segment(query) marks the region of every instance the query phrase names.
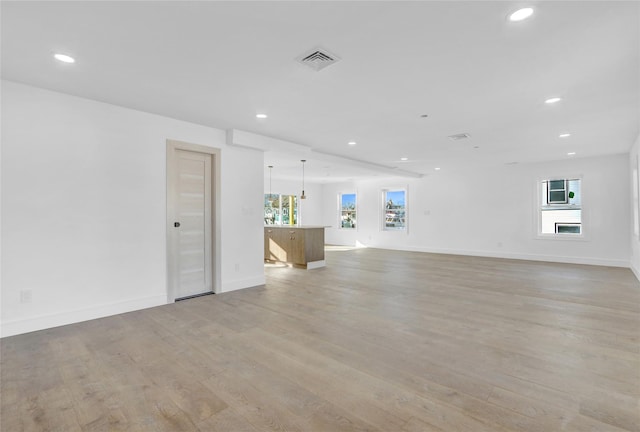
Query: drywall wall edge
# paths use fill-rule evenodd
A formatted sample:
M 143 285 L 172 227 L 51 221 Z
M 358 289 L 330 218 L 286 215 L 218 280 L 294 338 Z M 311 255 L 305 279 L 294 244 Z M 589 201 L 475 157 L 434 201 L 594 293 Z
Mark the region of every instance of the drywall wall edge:
M 259 277 L 255 277 L 228 281 L 223 281 L 222 285 L 222 289 L 221 293 L 229 292 L 242 289 L 265 285 L 266 281 L 264 276 Z
M 640 280 L 640 269 L 638 269 L 632 264 L 631 263 L 630 268 L 631 270 L 634 274 L 638 280 L 639 282 Z

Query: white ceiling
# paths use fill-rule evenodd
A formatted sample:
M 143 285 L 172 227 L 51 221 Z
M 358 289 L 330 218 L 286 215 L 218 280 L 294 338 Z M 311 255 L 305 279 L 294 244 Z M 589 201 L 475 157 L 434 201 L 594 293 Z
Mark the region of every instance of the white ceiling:
M 571 150 L 579 157 L 627 152 L 639 132 L 640 70 L 640 3 L 607 1 L 455 2 L 418 1 L 296 2 L 281 1 L 239 2 L 1 2 L 2 78 L 214 127 L 243 130 L 299 144 L 315 151 L 308 158 L 308 181 L 334 181 L 381 172 L 362 164 L 350 169 L 343 159 L 320 157 L 326 153 L 423 174 L 474 164 L 490 165 L 564 159 Z M 299 155 L 267 151 L 264 165 L 274 165 L 273 177 L 300 176 Z M 342 60 L 318 72 L 295 62 L 296 57 L 318 46 L 339 56 Z M 507 22 L 506 15 L 522 6 L 534 6 L 534 18 L 518 23 Z M 53 52 L 64 52 L 77 58 L 74 65 L 61 64 L 52 58 Z M 466 132 L 472 138 L 455 143 L 446 136 Z M 556 105 L 545 105 L 544 100 L 555 95 L 564 99 Z M 258 112 L 268 113 L 268 120 L 255 119 Z M 563 132 L 573 133 L 568 139 L 557 138 Z

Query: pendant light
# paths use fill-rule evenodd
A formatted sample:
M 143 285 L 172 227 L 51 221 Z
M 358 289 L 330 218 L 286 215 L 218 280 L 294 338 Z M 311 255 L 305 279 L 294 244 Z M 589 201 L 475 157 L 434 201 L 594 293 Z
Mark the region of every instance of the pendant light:
M 302 193 L 300 197 L 302 199 L 306 199 L 306 197 L 304 189 L 304 176 L 305 178 L 304 172 L 304 168 L 306 160 L 301 160 L 302 164 Z
M 269 201 L 271 201 L 272 197 L 272 170 L 273 166 L 271 165 L 268 166 L 269 170 Z

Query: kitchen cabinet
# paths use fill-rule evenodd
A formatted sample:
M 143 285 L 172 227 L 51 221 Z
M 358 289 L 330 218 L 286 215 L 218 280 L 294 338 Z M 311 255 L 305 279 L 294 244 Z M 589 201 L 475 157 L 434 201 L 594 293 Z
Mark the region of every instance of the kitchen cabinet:
M 289 264 L 298 267 L 310 269 L 325 266 L 324 249 L 324 227 L 318 226 L 264 226 L 264 260 L 270 262 L 280 262 Z

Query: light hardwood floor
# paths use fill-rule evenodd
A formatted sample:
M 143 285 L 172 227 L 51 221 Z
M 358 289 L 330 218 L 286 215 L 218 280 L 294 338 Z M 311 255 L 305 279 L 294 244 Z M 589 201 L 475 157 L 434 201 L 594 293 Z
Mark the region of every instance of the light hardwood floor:
M 1 340 L 1 431 L 7 431 L 390 431 L 463 431 L 482 432 L 521 431 L 640 431 L 640 284 L 628 269 L 362 249 L 327 251 L 327 267 L 313 270 L 267 267 L 267 286 L 202 298 Z

